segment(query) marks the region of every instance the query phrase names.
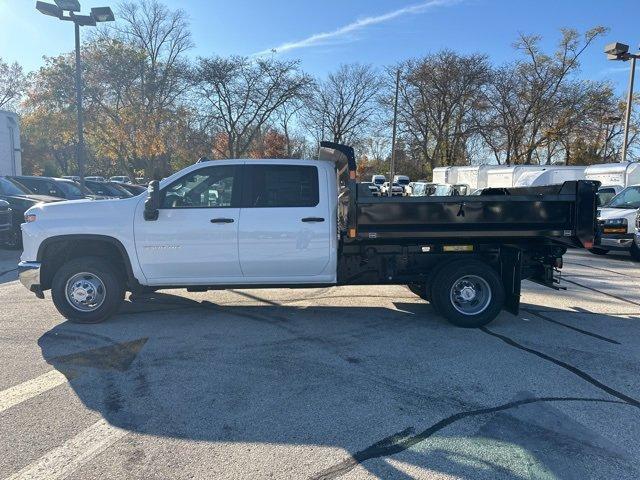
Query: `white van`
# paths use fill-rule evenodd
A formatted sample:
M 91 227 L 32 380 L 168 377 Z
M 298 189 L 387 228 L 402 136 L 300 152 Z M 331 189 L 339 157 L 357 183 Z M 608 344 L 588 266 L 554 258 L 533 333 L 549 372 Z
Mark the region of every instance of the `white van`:
M 634 241 L 636 218 L 640 204 L 640 185 L 633 185 L 624 189 L 609 202 L 606 207 L 599 208 L 597 212 L 599 229 L 594 247 L 590 252 L 603 255 L 611 250 L 618 251 L 629 251 L 634 260 L 640 260 L 640 250 Z
M 530 187 L 562 184 L 566 181 L 577 180 L 582 180 L 585 176 L 585 166 L 548 166 L 545 170 L 539 171 L 525 171 L 516 181 L 514 186 L 519 187 Z

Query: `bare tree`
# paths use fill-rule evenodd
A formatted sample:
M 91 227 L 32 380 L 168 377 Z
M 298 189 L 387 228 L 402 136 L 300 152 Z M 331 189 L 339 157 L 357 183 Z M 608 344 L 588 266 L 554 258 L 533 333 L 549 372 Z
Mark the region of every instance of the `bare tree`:
M 25 92 L 26 88 L 26 78 L 21 67 L 18 63 L 8 64 L 3 61 L 0 56 L 0 109 L 15 109 L 17 102 Z
M 337 71 L 330 74 L 325 81 L 316 83 L 305 110 L 304 122 L 308 129 L 318 140 L 325 139 L 330 139 L 335 142 L 352 143 L 372 126 L 378 113 L 378 105 L 377 100 L 382 88 L 382 83 L 378 74 L 368 65 L 351 64 L 340 66 Z
M 214 138 L 221 138 L 216 135 L 221 133 L 225 135 L 224 141 L 213 142 L 219 156 L 233 158 L 246 155 L 256 137 L 284 106 L 302 97 L 311 84 L 311 78 L 299 70 L 299 61 L 282 61 L 271 58 L 265 59 L 253 59 L 235 56 L 226 58 L 218 57 L 199 59 L 192 76 L 196 99 L 200 107 L 200 111 Z

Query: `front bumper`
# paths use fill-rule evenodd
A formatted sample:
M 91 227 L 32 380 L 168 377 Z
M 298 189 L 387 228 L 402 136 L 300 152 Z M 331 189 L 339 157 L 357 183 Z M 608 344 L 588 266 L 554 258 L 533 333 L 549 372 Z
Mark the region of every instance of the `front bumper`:
M 37 262 L 29 262 L 21 261 L 18 265 L 18 274 L 20 282 L 30 291 L 34 293 L 39 298 L 44 298 L 40 282 L 40 277 L 41 263 Z
M 634 242 L 634 233 L 628 233 L 626 234 L 601 234 L 596 244 L 598 246 L 610 250 L 629 250 Z

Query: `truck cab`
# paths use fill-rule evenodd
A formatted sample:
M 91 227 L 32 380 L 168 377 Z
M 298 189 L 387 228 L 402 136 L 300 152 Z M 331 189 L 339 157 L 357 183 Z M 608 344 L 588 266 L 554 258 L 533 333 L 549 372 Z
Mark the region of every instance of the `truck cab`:
M 591 252 L 602 255 L 612 251 L 628 251 L 634 260 L 640 260 L 640 250 L 634 241 L 636 226 L 636 219 L 640 204 L 640 185 L 632 185 L 622 190 L 609 201 L 606 205 L 599 208 L 597 212 L 599 227 L 599 235 Z

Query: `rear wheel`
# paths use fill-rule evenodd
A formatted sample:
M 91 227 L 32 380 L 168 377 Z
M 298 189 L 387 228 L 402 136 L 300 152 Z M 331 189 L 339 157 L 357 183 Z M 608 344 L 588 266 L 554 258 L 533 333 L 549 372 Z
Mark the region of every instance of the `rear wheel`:
M 640 261 L 640 248 L 636 245 L 635 240 L 632 244 L 630 251 L 631 258 L 635 261 Z
M 113 266 L 103 259 L 98 257 L 83 257 L 66 262 L 54 275 L 51 289 L 53 302 L 60 313 L 69 320 L 76 323 L 98 323 L 105 320 L 118 311 L 124 298 L 125 290 L 124 280 L 120 274 Z
M 432 293 L 432 303 L 435 309 L 451 323 L 457 326 L 468 328 L 476 328 L 487 324 L 493 320 L 500 312 L 504 303 L 505 294 L 501 280 L 495 271 L 489 265 L 477 260 L 460 260 L 451 263 L 440 270 L 433 282 Z
M 610 250 L 598 248 L 592 248 L 588 250 L 590 251 L 590 252 L 597 255 L 606 255 L 609 251 Z

